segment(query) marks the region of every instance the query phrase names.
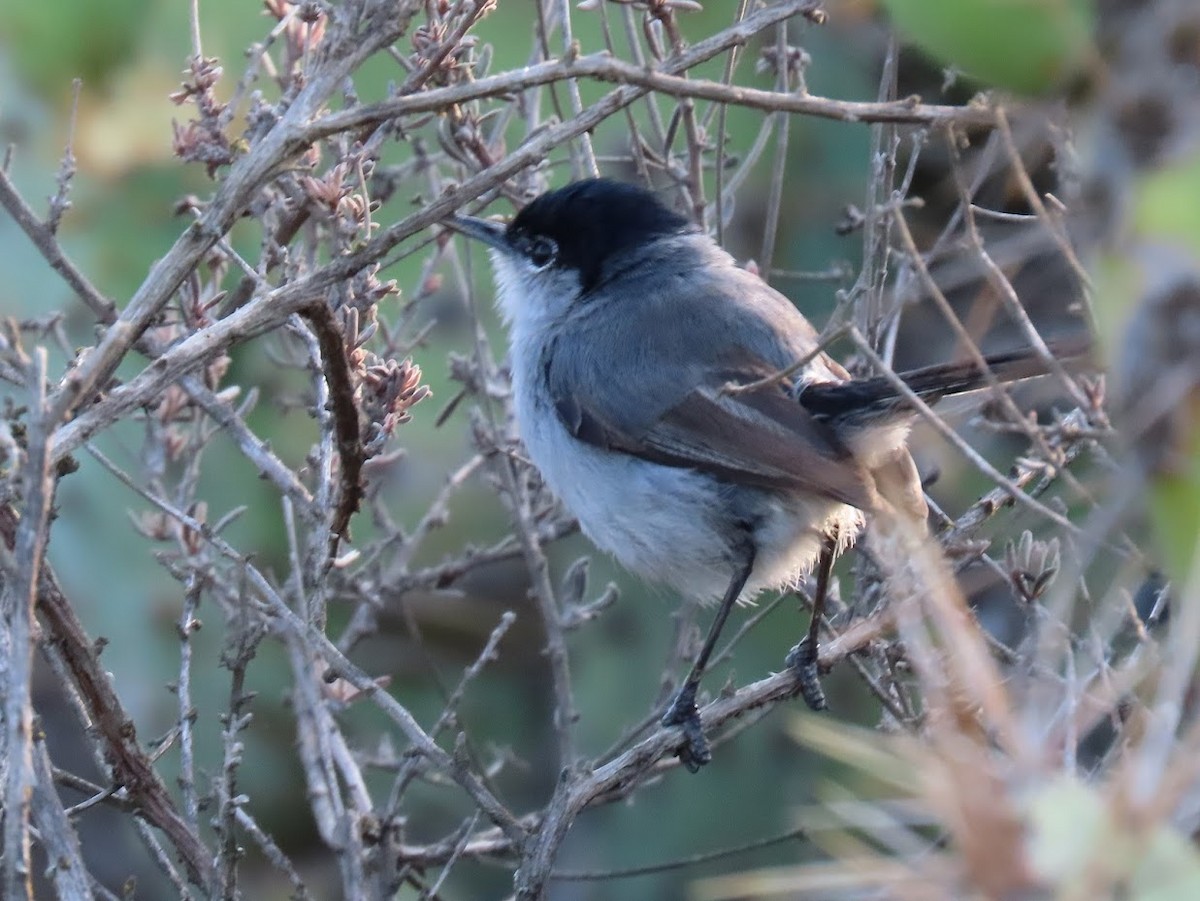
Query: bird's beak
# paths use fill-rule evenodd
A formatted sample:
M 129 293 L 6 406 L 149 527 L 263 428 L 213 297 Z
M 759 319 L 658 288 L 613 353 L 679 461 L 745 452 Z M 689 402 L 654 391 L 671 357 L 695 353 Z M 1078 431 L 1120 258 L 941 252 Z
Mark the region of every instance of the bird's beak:
M 507 251 L 511 250 L 507 239 L 504 225 L 494 221 L 475 217 L 456 214 L 445 221 L 447 225 L 464 235 L 478 240 L 487 245 L 502 251 Z

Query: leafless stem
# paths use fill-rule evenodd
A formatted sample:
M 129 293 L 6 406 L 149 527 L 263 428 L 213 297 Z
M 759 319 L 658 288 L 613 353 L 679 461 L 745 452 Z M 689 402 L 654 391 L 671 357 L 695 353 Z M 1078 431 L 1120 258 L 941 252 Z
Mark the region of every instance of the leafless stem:
M 31 801 L 36 787 L 33 738 L 33 713 L 31 696 L 33 652 L 37 628 L 34 614 L 47 539 L 49 513 L 54 490 L 49 452 L 52 424 L 47 410 L 46 384 L 47 354 L 43 348 L 36 348 L 27 368 L 29 409 L 24 476 L 21 487 L 23 511 L 11 547 L 12 557 L 4 562 L 3 618 L 6 626 L 0 675 L 3 685 L 4 833 L 3 876 L 4 896 L 11 899 L 32 898 L 29 823 Z
M 889 102 L 839 100 L 726 85 L 719 82 L 689 79 L 676 74 L 684 71 L 794 13 L 796 8 L 805 4 L 794 0 L 762 9 L 712 39 L 696 43 L 678 57 L 665 60 L 662 69 L 646 69 L 603 54 L 583 56 L 577 59 L 547 62 L 515 72 L 490 77 L 465 85 L 427 91 L 411 97 L 400 97 L 325 116 L 315 121 L 295 139 L 308 141 L 404 116 L 432 112 L 451 104 L 497 96 L 566 79 L 586 77 L 682 98 L 699 99 L 765 111 L 805 115 L 852 123 L 889 122 L 935 126 L 945 124 L 988 127 L 996 125 L 995 113 L 986 107 L 925 104 L 915 97 Z
M 72 85 L 73 91 L 71 115 L 70 114 L 68 137 L 56 180 L 58 189 L 51 198 L 49 212 L 44 226 L 51 236 L 57 232 L 63 216 L 70 207 L 70 202 L 68 198 L 71 182 L 77 170 L 73 147 L 78 113 L 79 98 L 82 85 L 81 79 L 76 78 Z
M 52 767 L 44 739 L 40 738 L 34 742 L 35 786 L 32 791 L 31 804 L 32 819 L 39 833 L 39 840 L 50 863 L 53 881 L 59 897 L 85 899 L 94 897 L 86 866 L 74 826 L 66 814 L 55 787 Z
M 179 677 L 175 687 L 179 703 L 180 772 L 179 783 L 184 812 L 192 829 L 199 830 L 199 807 L 195 783 L 193 724 L 196 712 L 192 705 L 191 681 L 192 671 L 192 634 L 200 628 L 198 610 L 205 580 L 198 574 L 193 574 L 184 594 L 184 600 L 177 628 L 180 641 L 180 656 Z
M 775 159 L 772 167 L 770 187 L 767 197 L 767 208 L 759 262 L 760 271 L 766 276 L 772 269 L 784 188 L 784 181 L 787 164 L 788 142 L 790 118 L 783 118 L 776 129 Z M 777 87 L 781 92 L 792 87 L 786 24 L 777 26 L 775 48 L 778 68 Z

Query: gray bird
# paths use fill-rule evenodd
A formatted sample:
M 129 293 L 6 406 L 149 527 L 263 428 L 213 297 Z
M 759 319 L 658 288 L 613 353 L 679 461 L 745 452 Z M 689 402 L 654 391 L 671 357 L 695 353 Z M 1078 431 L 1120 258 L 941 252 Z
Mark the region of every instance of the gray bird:
M 924 526 L 927 511 L 918 471 L 905 445 L 913 414 L 888 378 L 856 379 L 818 348 L 818 332 L 788 299 L 742 267 L 709 236 L 639 186 L 592 178 L 546 192 L 525 206 L 508 224 L 459 215 L 446 224 L 490 247 L 501 313 L 509 329 L 513 396 L 519 431 L 533 463 L 591 541 L 633 572 L 702 602 L 721 602 L 700 654 L 661 720 L 665 726 L 683 726 L 679 756 L 693 772 L 712 757 L 696 709 L 696 688 L 733 603 L 751 600 L 765 589 L 794 585 L 819 563 L 818 604 L 835 555 L 857 536 L 869 512 L 888 502 Z M 927 400 L 982 387 L 985 377 L 972 363 L 952 363 L 901 374 L 911 389 Z M 788 655 L 805 697 L 814 708 L 825 705 L 816 675 L 817 608 L 806 638 Z M 1005 381 L 1043 373 L 1042 364 L 1025 351 L 988 358 L 994 378 Z M 788 378 L 772 378 L 800 361 L 808 361 Z M 761 383 L 755 391 L 729 388 Z

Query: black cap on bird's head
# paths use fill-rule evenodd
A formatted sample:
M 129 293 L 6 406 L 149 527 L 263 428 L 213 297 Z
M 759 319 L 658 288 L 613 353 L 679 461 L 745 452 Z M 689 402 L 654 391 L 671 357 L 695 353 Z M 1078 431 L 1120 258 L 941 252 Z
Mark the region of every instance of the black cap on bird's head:
M 604 273 L 605 264 L 623 252 L 649 243 L 656 239 L 693 230 L 690 222 L 664 205 L 653 193 L 639 186 L 607 179 L 587 179 L 545 192 L 526 205 L 506 226 L 473 217 L 456 216 L 449 222 L 456 229 L 506 253 L 524 256 L 537 267 L 556 265 L 577 271 L 584 291 L 594 287 Z

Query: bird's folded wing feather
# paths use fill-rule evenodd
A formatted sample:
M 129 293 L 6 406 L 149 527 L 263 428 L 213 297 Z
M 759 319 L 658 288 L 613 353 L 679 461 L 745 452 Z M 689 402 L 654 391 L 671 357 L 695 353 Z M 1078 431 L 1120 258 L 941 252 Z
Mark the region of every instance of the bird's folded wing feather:
M 682 392 L 654 417 L 623 415 L 618 409 L 605 409 L 573 389 L 568 379 L 548 375 L 551 395 L 561 422 L 574 437 L 594 446 L 630 454 L 661 465 L 694 468 L 735 483 L 804 491 L 865 509 L 871 508 L 873 495 L 869 477 L 828 426 L 820 422 L 777 386 L 752 392 L 729 394 L 722 391 L 723 384 L 703 384 Z M 730 372 L 728 381 L 746 384 L 770 370 L 764 366 L 762 373 L 741 377 Z M 640 397 L 631 406 L 653 406 Z

